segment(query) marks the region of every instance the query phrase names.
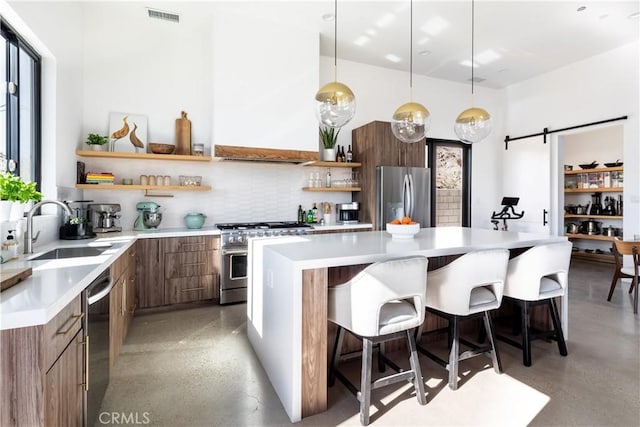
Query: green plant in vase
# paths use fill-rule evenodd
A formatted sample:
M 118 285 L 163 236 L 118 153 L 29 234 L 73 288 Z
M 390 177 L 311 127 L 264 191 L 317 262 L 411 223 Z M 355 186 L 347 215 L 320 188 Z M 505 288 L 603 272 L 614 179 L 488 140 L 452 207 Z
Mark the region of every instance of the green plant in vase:
M 338 136 L 340 132 L 341 128 L 325 127 L 319 127 L 319 135 L 324 148 L 323 153 L 323 160 L 328 161 L 335 161 L 336 154 L 335 149 L 336 144 Z
M 108 142 L 108 138 L 107 136 L 103 136 L 95 133 L 89 133 L 85 142 L 86 144 L 91 146 L 95 150 L 101 150 L 103 145 L 107 144 Z
M 36 188 L 36 183 L 32 182 L 25 182 L 19 177 L 7 172 L 0 174 L 0 222 L 5 221 L 13 221 L 19 219 L 24 213 L 24 204 L 31 202 L 39 202 L 42 198 L 42 194 Z

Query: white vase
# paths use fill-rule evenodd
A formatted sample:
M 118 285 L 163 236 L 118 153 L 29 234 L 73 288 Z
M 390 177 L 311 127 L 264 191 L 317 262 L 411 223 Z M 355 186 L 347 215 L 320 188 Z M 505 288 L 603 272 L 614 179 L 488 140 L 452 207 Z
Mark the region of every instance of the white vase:
M 7 222 L 11 220 L 11 213 L 14 202 L 5 200 L 0 200 L 0 222 Z
M 336 149 L 334 148 L 324 148 L 322 151 L 322 160 L 325 161 L 335 161 L 336 159 Z
M 9 221 L 17 221 L 23 218 L 24 216 L 24 212 L 25 206 L 23 203 L 17 202 L 13 202 L 11 209 Z
M 91 146 L 93 151 L 104 151 L 103 146 L 104 145 L 98 145 L 94 144 L 92 145 Z

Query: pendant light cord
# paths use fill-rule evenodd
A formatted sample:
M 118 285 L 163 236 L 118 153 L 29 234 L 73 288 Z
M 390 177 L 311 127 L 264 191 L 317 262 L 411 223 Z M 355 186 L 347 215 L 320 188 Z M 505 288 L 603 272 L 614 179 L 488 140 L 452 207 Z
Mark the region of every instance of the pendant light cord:
M 413 81 L 412 77 L 413 59 L 413 54 L 412 56 L 413 50 L 413 14 L 413 0 L 411 0 L 410 3 L 410 100 L 412 103 L 413 99 Z
M 337 14 L 337 0 L 335 0 L 334 3 L 334 81 L 337 81 L 337 19 L 338 21 Z
M 471 37 L 471 49 L 472 53 L 471 62 L 472 74 L 471 78 L 472 86 L 472 97 L 473 99 L 474 89 L 474 67 L 475 69 L 474 62 L 474 17 L 475 13 L 474 8 L 474 0 L 472 0 L 472 10 Z M 472 103 L 473 105 L 473 101 L 472 99 Z

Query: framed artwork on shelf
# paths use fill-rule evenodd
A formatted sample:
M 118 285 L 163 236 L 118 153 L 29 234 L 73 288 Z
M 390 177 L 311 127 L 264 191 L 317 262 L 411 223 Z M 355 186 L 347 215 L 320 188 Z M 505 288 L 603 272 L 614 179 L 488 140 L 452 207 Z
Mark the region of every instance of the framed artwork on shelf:
M 109 115 L 109 151 L 118 152 L 146 153 L 147 137 L 147 118 L 145 115 L 129 113 L 111 112 Z

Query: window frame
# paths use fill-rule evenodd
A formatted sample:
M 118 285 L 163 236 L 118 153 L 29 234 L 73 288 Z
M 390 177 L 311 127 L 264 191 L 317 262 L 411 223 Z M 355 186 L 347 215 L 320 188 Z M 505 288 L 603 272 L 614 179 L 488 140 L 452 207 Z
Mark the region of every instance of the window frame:
M 0 32 L 6 43 L 5 57 L 6 61 L 6 67 L 5 74 L 8 79 L 7 83 L 6 100 L 7 109 L 5 113 L 7 126 L 4 141 L 6 145 L 7 162 L 12 159 L 16 161 L 15 174 L 23 177 L 28 176 L 28 180 L 36 183 L 36 187 L 40 192 L 42 177 L 42 124 L 41 120 L 42 70 L 42 58 L 5 20 L 0 18 Z M 30 86 L 32 95 L 30 114 L 31 120 L 29 124 L 32 136 L 29 141 L 23 142 L 30 144 L 31 160 L 31 167 L 27 174 L 21 167 L 20 154 L 26 149 L 22 146 L 20 127 L 21 123 L 20 104 L 21 87 Z M 33 68 L 30 81 L 26 82 L 20 81 L 20 53 L 28 55 L 32 62 Z M 13 94 L 9 93 L 8 82 L 17 83 L 17 92 Z M 12 97 L 17 97 L 14 105 Z
M 436 178 L 435 157 L 436 147 L 440 146 L 449 147 L 461 148 L 463 161 L 462 172 L 462 202 L 461 225 L 464 227 L 471 227 L 471 174 L 472 152 L 471 145 L 463 143 L 458 140 L 454 140 L 434 138 L 426 138 L 426 143 L 428 155 L 427 162 L 427 166 L 430 170 L 431 178 L 431 192 L 432 196 L 431 211 L 431 220 L 435 227 L 436 217 Z

